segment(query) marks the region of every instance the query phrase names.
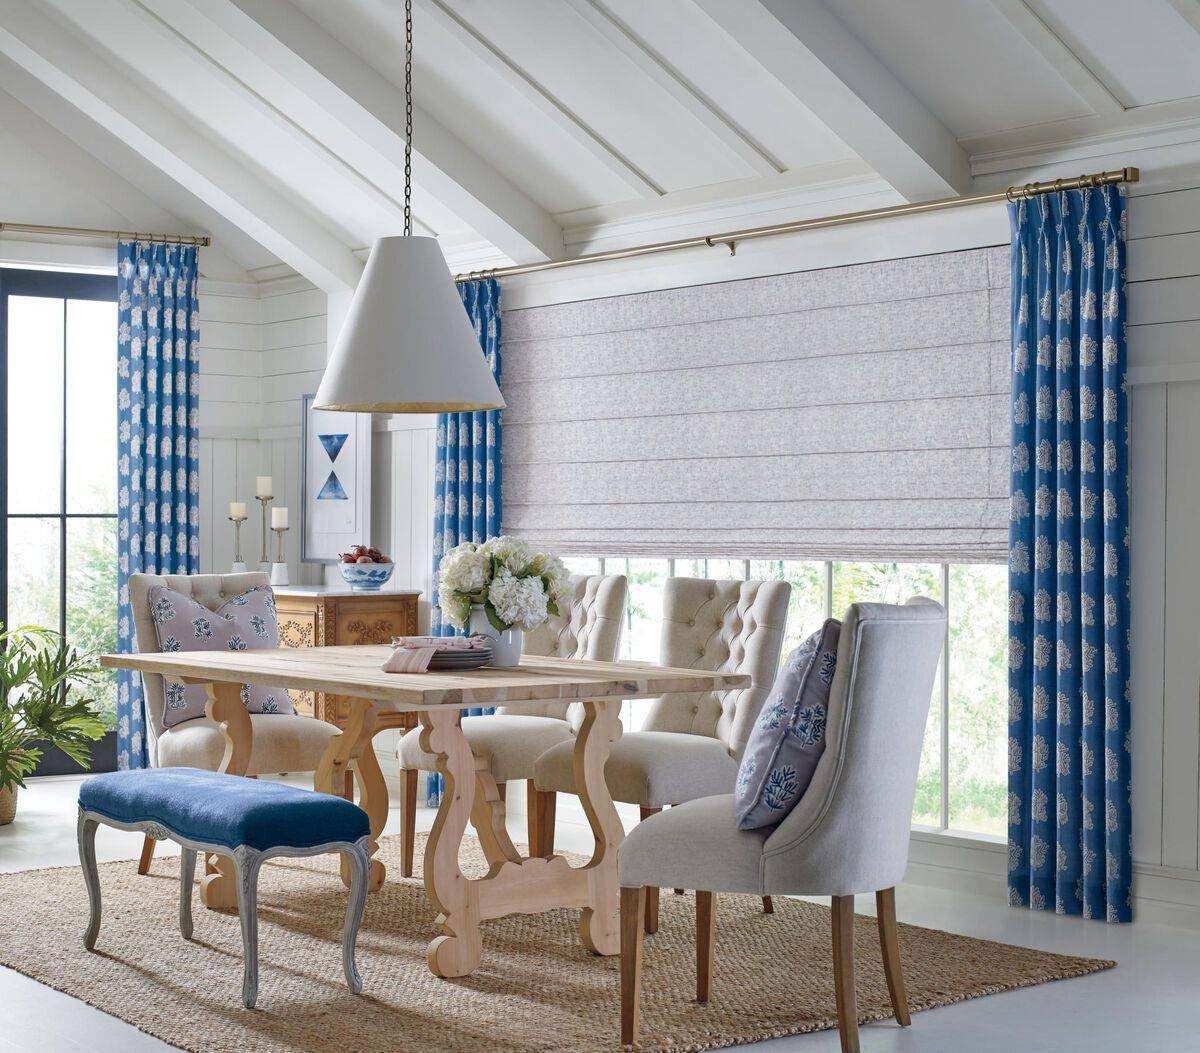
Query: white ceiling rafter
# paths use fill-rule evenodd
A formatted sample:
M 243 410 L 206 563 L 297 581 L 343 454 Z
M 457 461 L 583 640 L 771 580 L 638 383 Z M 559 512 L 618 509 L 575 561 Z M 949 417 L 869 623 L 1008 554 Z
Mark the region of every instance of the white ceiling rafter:
M 698 121 L 746 166 L 749 175 L 772 176 L 781 173 L 786 169 L 764 146 L 756 142 L 711 100 L 707 98 L 662 56 L 641 38 L 600 0 L 567 0 L 568 4 L 590 25 L 602 35 L 641 71 L 649 76 Z
M 950 131 L 818 0 L 693 0 L 694 4 L 760 64 L 909 201 L 965 194 L 972 187 L 968 159 Z
M 212 80 L 213 110 L 232 114 L 234 106 L 251 106 L 258 115 L 267 117 L 317 162 L 333 169 L 353 193 L 384 217 L 390 228 L 403 229 L 403 201 L 354 165 L 330 143 L 316 133 L 310 122 L 282 107 L 261 90 L 262 84 L 254 78 L 255 70 L 270 73 L 262 55 L 251 50 L 246 43 L 225 33 L 201 13 L 217 6 L 210 0 L 196 6 L 185 0 L 119 0 L 129 12 L 135 12 L 157 29 L 163 40 L 186 50 L 186 58 L 203 71 L 204 78 Z M 58 6 L 68 6 L 83 16 L 99 0 L 48 0 Z M 413 222 L 416 233 L 437 237 L 436 224 L 414 213 Z
M 203 215 L 194 219 L 165 208 L 154 195 L 158 180 L 147 180 L 143 165 L 138 165 L 140 185 L 119 174 L 137 155 L 116 140 L 5 57 L 0 54 L 0 123 L 19 132 L 24 141 L 59 171 L 83 182 L 90 194 L 122 216 L 121 229 L 208 233 L 214 235 L 214 243 L 201 252 L 201 274 L 224 281 L 245 282 L 252 278 L 230 250 L 231 243 L 240 248 L 253 244 L 241 232 L 200 202 L 196 202 Z M 54 216 L 7 217 L 35 223 L 56 221 Z
M 404 98 L 394 85 L 286 0 L 161 0 L 175 7 L 186 3 L 233 40 L 224 52 L 234 57 L 242 76 L 268 94 L 274 104 L 313 126 L 314 132 L 378 181 L 402 186 L 404 155 Z M 422 108 L 414 107 L 414 182 L 431 197 L 516 262 L 539 262 L 562 255 L 562 232 L 548 212 Z M 155 7 L 160 0 L 144 0 Z
M 1168 0 L 1171 6 L 1200 34 L 1200 0 Z
M 544 116 L 572 138 L 641 198 L 659 198 L 665 190 L 566 107 L 547 90 L 438 0 L 416 0 L 422 11 L 429 15 L 435 23 L 465 46 L 477 59 L 501 77 Z
M 0 51 L 202 201 L 215 209 L 294 269 L 328 292 L 355 288 L 363 267 L 347 246 L 291 202 L 265 174 L 245 165 L 217 144 L 203 138 L 181 121 L 179 115 L 152 99 L 121 72 L 106 62 L 40 4 L 21 0 L 0 0 Z
M 1098 116 L 1116 116 L 1122 114 L 1126 108 L 1104 83 L 1062 39 L 1046 21 L 1023 0 L 991 0 L 992 4 L 1020 35 L 1042 55 L 1071 88 Z

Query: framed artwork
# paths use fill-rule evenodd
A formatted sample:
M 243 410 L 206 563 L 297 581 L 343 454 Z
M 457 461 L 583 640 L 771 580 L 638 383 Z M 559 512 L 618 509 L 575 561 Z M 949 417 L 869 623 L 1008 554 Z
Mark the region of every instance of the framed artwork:
M 301 558 L 305 563 L 336 563 L 338 555 L 358 543 L 369 543 L 370 524 L 371 414 L 313 409 L 313 394 L 302 398 L 301 443 Z

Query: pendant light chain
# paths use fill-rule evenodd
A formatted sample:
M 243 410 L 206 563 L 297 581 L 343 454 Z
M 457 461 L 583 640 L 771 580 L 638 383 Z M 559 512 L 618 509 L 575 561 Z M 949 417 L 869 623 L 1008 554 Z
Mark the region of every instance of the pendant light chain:
M 406 39 L 405 62 L 405 139 L 404 162 L 404 236 L 410 236 L 412 232 L 411 187 L 411 168 L 413 113 L 412 72 L 413 37 L 412 26 L 412 0 L 405 0 L 405 29 Z

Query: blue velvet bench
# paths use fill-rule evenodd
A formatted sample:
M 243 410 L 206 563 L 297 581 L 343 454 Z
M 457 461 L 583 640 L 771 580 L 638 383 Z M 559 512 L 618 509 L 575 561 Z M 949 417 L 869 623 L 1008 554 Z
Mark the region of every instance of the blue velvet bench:
M 260 865 L 271 856 L 306 856 L 332 852 L 343 853 L 350 864 L 351 880 L 343 940 L 343 967 L 348 985 L 356 995 L 362 987 L 355 961 L 355 944 L 366 901 L 370 835 L 368 816 L 360 807 L 342 798 L 266 781 L 189 768 L 154 768 L 101 774 L 84 781 L 79 790 L 78 847 L 90 904 L 90 917 L 83 944 L 93 951 L 101 922 L 100 888 L 95 853 L 95 831 L 101 823 L 121 829 L 140 831 L 157 840 L 172 840 L 182 845 L 180 927 L 184 939 L 192 939 L 191 907 L 197 850 L 231 857 L 235 872 L 244 954 L 243 1003 L 253 1009 L 257 998 L 257 882 Z

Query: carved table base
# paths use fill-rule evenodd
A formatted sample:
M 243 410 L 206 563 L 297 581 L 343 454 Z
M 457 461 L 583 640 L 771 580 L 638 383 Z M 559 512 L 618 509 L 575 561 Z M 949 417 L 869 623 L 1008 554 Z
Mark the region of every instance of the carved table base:
M 604 768 L 611 745 L 621 737 L 620 699 L 584 701 L 585 716 L 575 742 L 574 764 L 576 785 L 595 838 L 594 854 L 587 864 L 573 868 L 563 857 L 529 858 L 519 856 L 504 827 L 504 805 L 495 782 L 485 766 L 478 765 L 462 732 L 460 711 L 446 708 L 421 712 L 421 749 L 436 756 L 438 771 L 446 778 L 442 801 L 425 850 L 424 877 L 427 896 L 438 913 L 437 926 L 441 934 L 428 947 L 427 958 L 431 971 L 442 977 L 460 977 L 472 972 L 481 960 L 480 922 L 514 914 L 539 913 L 561 907 L 583 907 L 579 933 L 586 948 L 599 955 L 619 954 L 619 913 L 617 853 L 624 831 L 604 780 Z M 469 819 L 475 826 L 491 869 L 483 879 L 467 879 L 459 869 L 458 852 Z

